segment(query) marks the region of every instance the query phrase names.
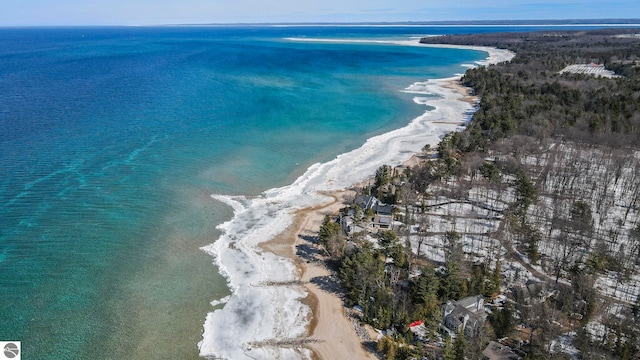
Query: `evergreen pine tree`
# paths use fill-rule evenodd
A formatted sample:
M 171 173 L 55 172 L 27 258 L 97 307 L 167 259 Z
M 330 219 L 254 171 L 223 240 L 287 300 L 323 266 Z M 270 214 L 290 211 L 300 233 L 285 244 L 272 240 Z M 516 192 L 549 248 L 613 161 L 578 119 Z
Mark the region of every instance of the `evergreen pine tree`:
M 498 257 L 496 261 L 496 265 L 493 274 L 492 279 L 492 283 L 494 290 L 494 292 L 500 292 L 500 289 L 502 281 L 502 270 L 500 258 Z
M 457 335 L 453 345 L 454 350 L 455 354 L 455 360 L 464 360 L 465 358 L 466 349 L 467 343 L 463 331 L 460 331 Z
M 452 343 L 451 338 L 448 333 L 445 333 L 444 345 L 442 358 L 444 359 L 442 360 L 454 360 L 456 359 L 456 355 L 454 347 Z

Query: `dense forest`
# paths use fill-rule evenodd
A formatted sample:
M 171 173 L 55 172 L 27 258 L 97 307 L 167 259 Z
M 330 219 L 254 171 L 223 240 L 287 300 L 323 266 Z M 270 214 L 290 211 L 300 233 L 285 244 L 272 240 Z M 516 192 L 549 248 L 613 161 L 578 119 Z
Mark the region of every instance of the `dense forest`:
M 487 35 L 450 36 L 422 38 L 422 43 L 442 43 L 490 46 L 509 49 L 517 53 L 512 61 L 488 67 L 480 67 L 468 70 L 463 79 L 464 84 L 471 87 L 482 99 L 469 130 L 465 132 L 464 144 L 465 150 L 472 151 L 485 148 L 491 140 L 515 134 L 543 138 L 562 136 L 569 140 L 619 147 L 637 144 L 640 127 L 640 39 L 636 37 L 625 37 L 624 34 L 633 34 L 635 30 L 605 29 L 596 31 L 578 32 L 502 33 Z M 566 66 L 581 63 L 601 64 L 623 77 L 614 79 L 597 78 L 582 74 L 557 74 Z
M 374 211 L 354 201 L 335 218 L 326 217 L 318 238 L 343 284 L 347 306 L 359 308 L 361 321 L 386 332 L 377 345 L 377 351 L 387 359 L 480 359 L 488 341 L 498 339 L 517 356 L 528 359 L 572 358 L 591 359 L 635 359 L 640 349 L 640 275 L 637 269 L 640 258 L 640 38 L 632 35 L 639 30 L 606 29 L 575 32 L 559 31 L 428 37 L 421 42 L 490 46 L 510 49 L 518 55 L 510 62 L 468 70 L 461 81 L 481 97 L 476 113 L 464 132 L 447 134 L 435 149 L 426 146 L 419 166 L 397 170 L 385 165 L 378 170 L 372 185 L 358 191 L 394 205 L 394 227 L 372 231 L 366 223 L 375 216 Z M 443 303 L 478 294 L 486 299 L 487 321 L 471 335 L 464 333 L 452 334 L 443 330 Z M 599 63 L 621 76 L 609 78 L 559 72 L 567 66 L 582 63 Z M 360 231 L 346 233 L 338 220 L 349 217 Z M 416 332 L 408 325 L 420 320 L 424 331 Z

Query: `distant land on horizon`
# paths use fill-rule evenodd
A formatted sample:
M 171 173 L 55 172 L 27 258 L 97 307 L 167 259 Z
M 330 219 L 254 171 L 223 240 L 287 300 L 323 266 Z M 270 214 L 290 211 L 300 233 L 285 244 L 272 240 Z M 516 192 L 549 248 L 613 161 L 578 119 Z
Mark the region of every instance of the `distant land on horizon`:
M 264 25 L 311 26 L 316 25 L 321 26 L 343 26 L 348 25 L 371 26 L 387 25 L 390 26 L 519 26 L 548 25 L 552 26 L 573 25 L 640 25 L 640 18 L 631 18 L 627 19 L 559 19 L 554 20 L 550 19 L 530 20 L 486 20 L 424 21 L 388 22 L 383 21 L 379 22 L 372 21 L 368 22 L 275 22 L 253 23 L 216 23 L 172 24 L 176 26 L 222 26 L 245 25 Z

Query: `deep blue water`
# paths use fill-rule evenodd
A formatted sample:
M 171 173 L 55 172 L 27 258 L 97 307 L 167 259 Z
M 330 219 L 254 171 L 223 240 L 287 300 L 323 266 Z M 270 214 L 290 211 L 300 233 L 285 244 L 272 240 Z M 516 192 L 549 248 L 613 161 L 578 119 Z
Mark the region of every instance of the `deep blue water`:
M 199 247 L 216 240 L 216 226 L 231 217 L 230 210 L 210 199 L 210 193 L 253 194 L 291 182 L 313 162 L 324 161 L 362 144 L 367 138 L 404 125 L 424 110 L 400 90 L 417 81 L 451 76 L 465 71 L 461 65 L 485 58 L 484 52 L 368 44 L 313 43 L 289 41 L 287 37 L 404 39 L 429 34 L 515 30 L 506 28 L 245 27 L 175 28 L 84 28 L 0 29 L 0 261 L 0 340 L 21 340 L 25 358 L 196 358 L 204 317 L 211 308 L 209 302 L 228 294 L 224 281 Z

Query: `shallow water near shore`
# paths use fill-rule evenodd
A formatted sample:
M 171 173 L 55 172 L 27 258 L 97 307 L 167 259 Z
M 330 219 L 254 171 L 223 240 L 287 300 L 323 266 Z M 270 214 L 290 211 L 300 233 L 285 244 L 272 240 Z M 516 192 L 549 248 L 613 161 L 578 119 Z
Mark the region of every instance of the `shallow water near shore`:
M 292 183 L 313 164 L 328 161 L 363 144 L 369 138 L 403 126 L 427 109 L 428 100 L 415 102 L 416 94 L 403 92 L 411 83 L 463 73 L 465 65 L 487 57 L 480 51 L 408 47 L 385 43 L 324 43 L 286 40 L 290 38 L 383 38 L 390 41 L 415 37 L 418 29 L 322 28 L 212 28 L 0 29 L 0 105 L 0 300 L 0 339 L 20 341 L 26 358 L 198 358 L 205 318 L 214 308 L 210 302 L 231 294 L 209 255 L 200 249 L 214 242 L 222 233 L 216 227 L 232 218 L 229 197 L 210 198 L 210 194 L 250 196 Z M 443 32 L 425 28 L 422 34 Z

